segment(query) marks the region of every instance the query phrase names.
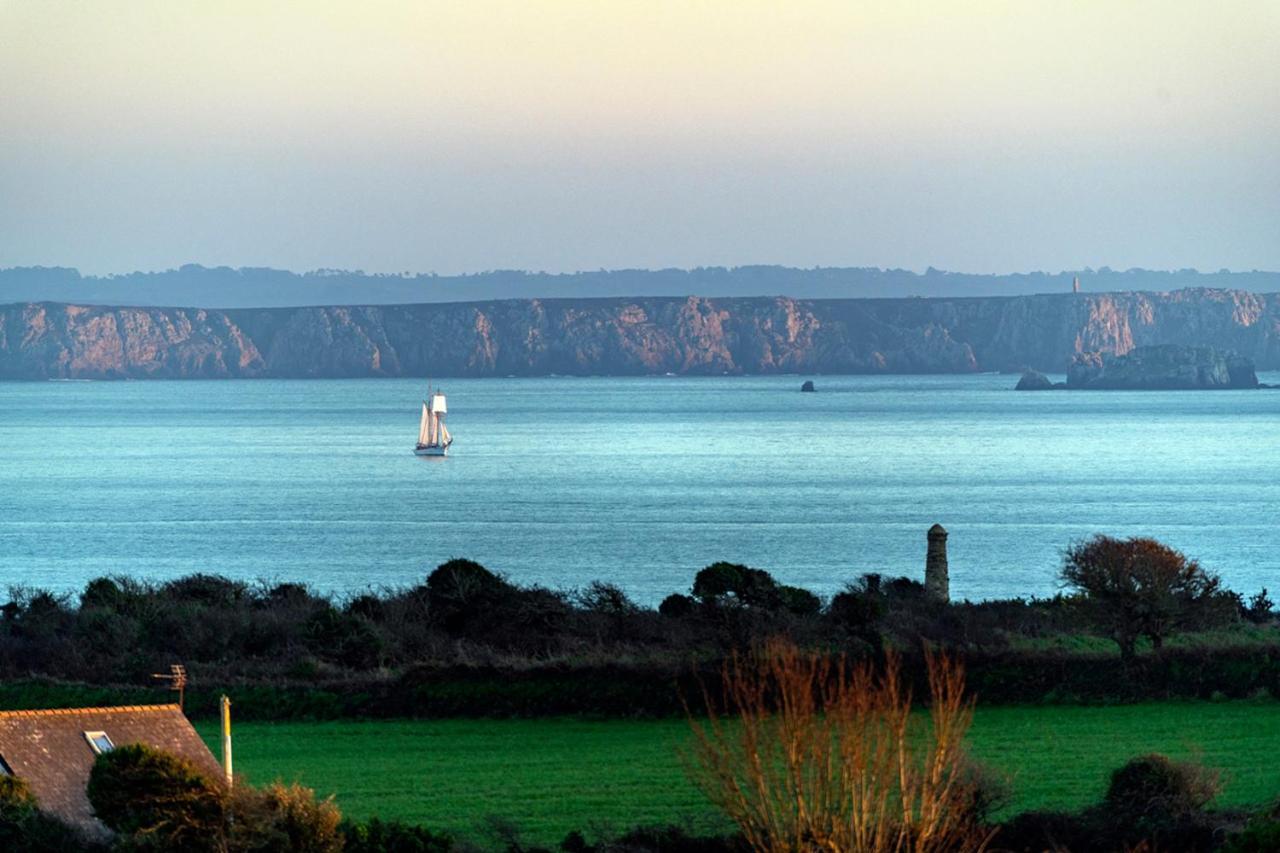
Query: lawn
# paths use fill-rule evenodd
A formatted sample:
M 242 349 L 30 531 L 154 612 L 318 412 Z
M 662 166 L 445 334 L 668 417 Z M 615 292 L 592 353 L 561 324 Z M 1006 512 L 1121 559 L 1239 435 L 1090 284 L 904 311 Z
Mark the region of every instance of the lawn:
M 514 822 L 534 842 L 557 842 L 570 830 L 689 820 L 708 829 L 718 820 L 686 776 L 676 752 L 689 731 L 683 721 L 595 721 L 552 719 L 548 720 L 456 720 L 238 724 L 235 729 L 235 768 L 252 781 L 297 780 L 335 798 L 346 814 L 356 817 L 383 816 L 471 834 L 491 816 Z M 1076 808 L 1098 799 L 1109 771 L 1130 756 L 1156 751 L 1224 770 L 1226 786 L 1218 805 L 1241 806 L 1267 802 L 1280 794 L 1280 724 L 1280 703 L 1261 700 L 1213 703 L 1166 703 L 1103 707 L 1020 707 L 979 709 L 969 741 L 975 756 L 1009 775 L 1015 792 L 1011 810 Z M 217 753 L 216 725 L 201 725 L 201 732 Z

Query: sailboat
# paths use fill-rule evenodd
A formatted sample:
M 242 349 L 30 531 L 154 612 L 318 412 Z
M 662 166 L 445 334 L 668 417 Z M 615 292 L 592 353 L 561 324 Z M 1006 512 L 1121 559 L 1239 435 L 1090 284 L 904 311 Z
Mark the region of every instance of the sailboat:
M 453 439 L 444 423 L 447 407 L 445 395 L 440 391 L 431 392 L 429 385 L 427 400 L 423 401 L 418 439 L 414 452 L 417 456 L 446 456 Z

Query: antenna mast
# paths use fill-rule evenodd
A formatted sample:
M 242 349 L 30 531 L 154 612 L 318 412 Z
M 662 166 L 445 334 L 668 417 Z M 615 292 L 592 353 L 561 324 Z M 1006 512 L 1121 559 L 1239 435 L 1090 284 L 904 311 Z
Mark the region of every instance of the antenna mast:
M 178 696 L 180 709 L 184 710 L 185 687 L 188 681 L 187 674 L 184 666 L 180 664 L 171 664 L 169 674 L 153 674 L 151 678 L 169 682 L 169 689 L 178 691 Z

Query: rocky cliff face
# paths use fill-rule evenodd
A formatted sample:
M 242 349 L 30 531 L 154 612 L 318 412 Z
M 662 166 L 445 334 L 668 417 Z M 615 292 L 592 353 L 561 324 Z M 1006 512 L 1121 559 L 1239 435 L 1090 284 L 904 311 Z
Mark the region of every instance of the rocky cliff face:
M 877 373 L 971 372 L 1029 367 L 1064 373 L 1076 353 L 1095 351 L 1122 355 L 1137 346 L 1172 343 L 1228 348 L 1252 359 L 1262 369 L 1280 368 L 1280 296 L 1214 289 L 1166 293 L 1069 294 L 959 299 L 805 300 L 786 298 L 648 298 L 583 300 L 515 300 L 470 303 L 277 309 L 124 308 L 35 303 L 0 306 L 0 379 L 461 376 L 572 374 Z

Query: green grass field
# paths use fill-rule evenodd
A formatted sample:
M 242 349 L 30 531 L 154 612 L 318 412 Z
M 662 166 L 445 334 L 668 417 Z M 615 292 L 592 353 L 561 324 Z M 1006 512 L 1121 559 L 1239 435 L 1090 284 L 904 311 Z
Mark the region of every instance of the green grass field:
M 291 723 L 246 723 L 235 726 L 235 768 L 253 782 L 299 781 L 335 798 L 346 815 L 359 818 L 379 815 L 471 835 L 493 815 L 523 828 L 527 841 L 558 842 L 570 829 L 623 828 L 642 823 L 690 821 L 706 829 L 720 822 L 685 775 L 677 750 L 689 733 L 684 721 L 592 721 L 552 719 L 548 720 L 472 720 Z M 1077 808 L 1098 799 L 1110 770 L 1131 756 L 1156 751 L 1224 770 L 1226 786 L 1218 805 L 1243 806 L 1268 802 L 1280 794 L 1280 703 L 1260 700 L 1247 702 L 1146 704 L 1109 707 L 1024 707 L 979 709 L 969 741 L 974 755 L 1009 775 L 1015 794 L 1010 811 Z M 217 725 L 200 725 L 200 730 L 217 753 Z

